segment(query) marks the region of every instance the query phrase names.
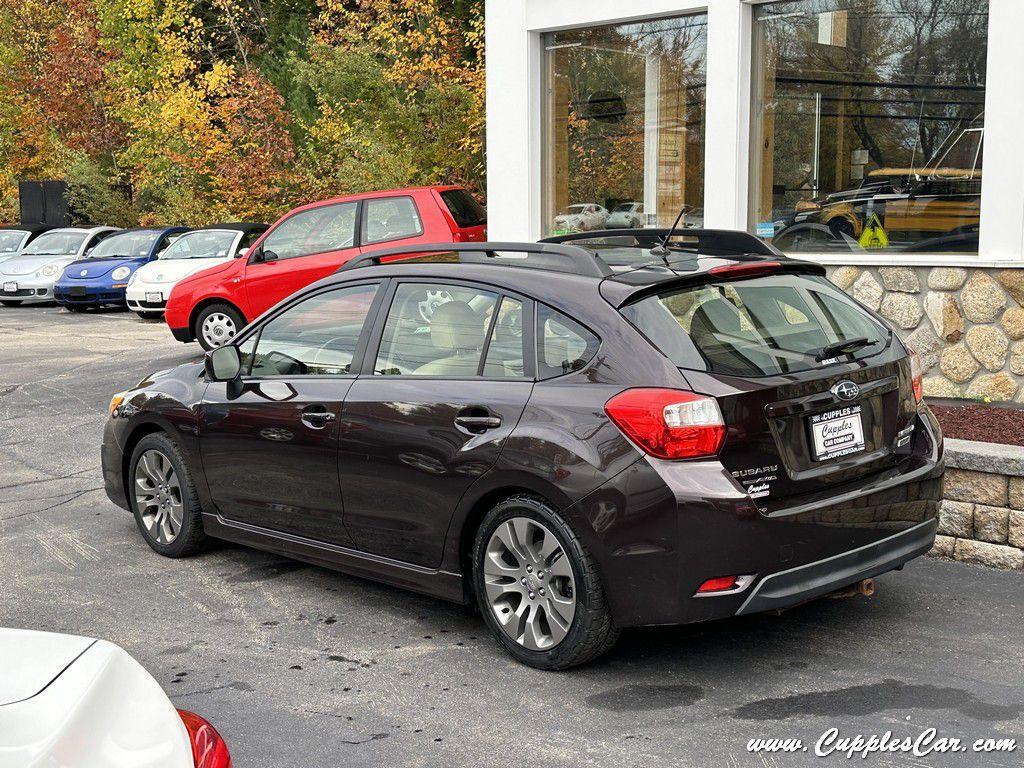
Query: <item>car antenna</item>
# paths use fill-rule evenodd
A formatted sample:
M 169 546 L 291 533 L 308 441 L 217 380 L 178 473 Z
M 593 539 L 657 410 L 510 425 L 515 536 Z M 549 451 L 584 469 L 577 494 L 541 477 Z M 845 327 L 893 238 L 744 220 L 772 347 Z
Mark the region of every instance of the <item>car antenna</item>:
M 657 246 L 651 249 L 651 254 L 662 257 L 667 257 L 670 253 L 668 246 L 668 242 L 674 234 L 687 209 L 687 205 L 683 205 L 680 210 L 672 226 Z

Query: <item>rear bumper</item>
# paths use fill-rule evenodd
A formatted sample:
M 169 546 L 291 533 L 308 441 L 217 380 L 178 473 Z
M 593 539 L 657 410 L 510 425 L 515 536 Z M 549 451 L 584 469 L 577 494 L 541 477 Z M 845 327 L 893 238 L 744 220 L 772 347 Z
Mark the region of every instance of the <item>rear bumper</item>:
M 938 520 L 932 519 L 871 544 L 806 565 L 768 575 L 759 582 L 736 612 L 739 615 L 787 608 L 819 597 L 861 580 L 873 577 L 900 567 L 908 561 L 928 552 L 934 543 Z
M 893 569 L 928 551 L 934 539 L 942 490 L 943 461 L 938 443 L 929 455 L 911 457 L 900 466 L 857 483 L 857 488 L 816 499 L 812 509 L 803 503 L 785 512 L 766 514 L 757 507 L 743 488 L 716 459 L 670 463 L 646 457 L 582 500 L 564 510 L 597 561 L 614 620 L 619 627 L 683 624 L 717 619 L 795 605 Z M 709 578 L 744 575 L 752 577 L 743 590 L 697 595 L 698 587 Z

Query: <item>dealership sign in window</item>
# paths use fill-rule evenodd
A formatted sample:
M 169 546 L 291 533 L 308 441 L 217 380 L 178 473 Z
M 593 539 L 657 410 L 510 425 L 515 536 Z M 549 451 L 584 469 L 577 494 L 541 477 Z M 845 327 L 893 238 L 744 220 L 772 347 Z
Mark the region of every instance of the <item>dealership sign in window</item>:
M 988 8 L 987 0 L 797 0 L 756 6 L 754 13 L 754 117 L 752 154 L 752 229 L 785 251 L 827 253 L 888 252 L 977 253 L 982 169 Z
M 705 14 L 548 34 L 544 37 L 546 70 L 544 227 L 550 234 L 599 229 L 670 225 L 684 206 L 687 225 L 700 225 L 703 221 L 705 74 L 707 16 Z

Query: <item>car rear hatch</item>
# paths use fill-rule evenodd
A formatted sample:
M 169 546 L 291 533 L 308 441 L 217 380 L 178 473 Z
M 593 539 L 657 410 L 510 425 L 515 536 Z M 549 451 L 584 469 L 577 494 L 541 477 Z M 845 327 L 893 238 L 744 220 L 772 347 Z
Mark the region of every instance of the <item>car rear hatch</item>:
M 821 276 L 787 271 L 749 276 L 748 268 L 732 280 L 727 270 L 702 282 L 662 288 L 622 307 L 622 313 L 681 369 L 692 391 L 717 398 L 728 431 L 719 458 L 765 514 L 778 514 L 805 509 L 807 499 L 842 494 L 846 488 L 864 484 L 864 478 L 896 470 L 911 457 L 917 407 L 909 359 L 901 343 L 889 329 Z

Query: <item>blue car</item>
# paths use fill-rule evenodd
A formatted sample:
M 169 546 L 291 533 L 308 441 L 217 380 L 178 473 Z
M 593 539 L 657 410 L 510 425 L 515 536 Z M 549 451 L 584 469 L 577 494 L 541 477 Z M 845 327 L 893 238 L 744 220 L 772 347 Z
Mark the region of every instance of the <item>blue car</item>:
M 185 226 L 137 228 L 117 232 L 104 239 L 81 259 L 74 261 L 66 267 L 54 286 L 54 298 L 61 305 L 72 311 L 80 311 L 90 307 L 99 307 L 107 305 L 126 306 L 125 292 L 129 279 L 136 269 L 153 260 L 181 233 L 188 231 Z

